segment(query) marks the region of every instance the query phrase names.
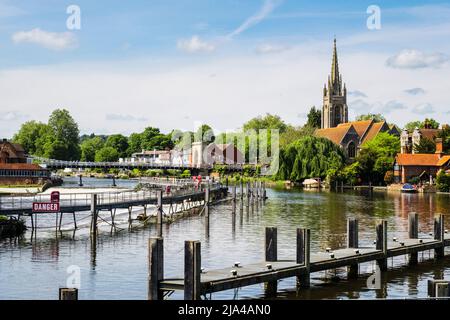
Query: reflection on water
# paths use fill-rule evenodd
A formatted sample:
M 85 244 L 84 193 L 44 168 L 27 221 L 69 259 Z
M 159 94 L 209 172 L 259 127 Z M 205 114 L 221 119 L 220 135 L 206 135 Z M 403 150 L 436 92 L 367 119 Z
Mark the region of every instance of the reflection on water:
M 202 248 L 202 266 L 208 270 L 230 266 L 236 261 L 246 264 L 262 260 L 264 256 L 264 227 L 269 226 L 278 226 L 278 259 L 294 259 L 296 228 L 302 227 L 311 228 L 312 250 L 343 247 L 346 242 L 346 218 L 353 217 L 359 219 L 360 245 L 372 246 L 375 235 L 375 223 L 378 218 L 388 219 L 389 238 L 407 236 L 407 217 L 409 212 L 418 212 L 420 219 L 420 231 L 424 237 L 433 230 L 434 213 L 450 214 L 449 195 L 354 192 L 339 193 L 317 192 L 302 192 L 294 190 L 268 190 L 269 199 L 263 204 L 248 207 L 237 203 L 236 214 L 232 214 L 232 203 L 222 203 L 213 207 L 209 218 L 194 216 L 180 220 L 163 228 L 166 277 L 176 277 L 183 274 L 183 241 L 188 240 L 200 240 Z M 62 238 L 54 239 L 55 232 L 38 230 L 37 238 L 32 242 L 28 232 L 23 240 L 7 240 L 0 242 L 0 299 L 57 299 L 59 286 L 65 286 L 68 266 L 77 265 L 81 270 L 80 299 L 147 299 L 147 242 L 149 237 L 156 235 L 155 227 L 130 231 L 125 230 L 115 234 L 101 231 L 96 244 L 89 240 L 88 232 L 64 233 Z M 366 299 L 412 297 L 426 297 L 426 280 L 433 278 L 450 277 L 450 267 L 448 258 L 438 262 L 430 260 L 413 268 L 404 268 L 408 261 L 403 256 L 387 261 L 391 271 L 383 275 L 381 290 L 366 289 L 366 279 L 374 270 L 374 263 L 360 264 L 361 277 L 357 280 L 345 281 L 345 270 L 340 269 L 312 274 L 312 289 L 297 291 L 294 278 L 279 281 L 280 299 Z M 263 284 L 214 294 L 213 299 L 234 298 L 263 298 Z M 420 262 L 433 257 L 428 253 L 419 254 Z M 182 298 L 182 293 L 176 293 L 170 298 L 177 299 Z M 450 224 L 450 218 L 446 220 L 446 229 Z

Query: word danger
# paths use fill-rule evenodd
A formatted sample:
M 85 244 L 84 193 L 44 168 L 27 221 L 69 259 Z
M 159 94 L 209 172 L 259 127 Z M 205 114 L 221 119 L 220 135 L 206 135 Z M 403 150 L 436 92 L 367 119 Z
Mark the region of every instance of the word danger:
M 59 212 L 60 208 L 60 207 L 59 203 L 40 202 L 34 202 L 32 206 L 33 213 L 34 212 Z

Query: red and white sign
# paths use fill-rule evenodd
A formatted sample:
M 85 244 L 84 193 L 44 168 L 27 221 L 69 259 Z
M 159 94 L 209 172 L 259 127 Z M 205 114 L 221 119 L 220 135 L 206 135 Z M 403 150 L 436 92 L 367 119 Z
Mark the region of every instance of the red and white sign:
M 33 212 L 50 213 L 59 212 L 60 210 L 60 204 L 55 202 L 56 203 L 50 202 L 33 202 L 32 208 Z

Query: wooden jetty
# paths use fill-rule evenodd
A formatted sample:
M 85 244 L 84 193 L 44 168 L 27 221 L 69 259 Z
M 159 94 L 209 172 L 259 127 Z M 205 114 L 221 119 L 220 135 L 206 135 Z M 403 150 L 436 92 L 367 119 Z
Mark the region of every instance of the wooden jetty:
M 175 278 L 164 278 L 164 268 L 163 237 L 149 238 L 148 257 L 149 261 L 148 299 L 163 299 L 176 290 L 183 290 L 185 300 L 198 300 L 205 295 L 220 291 L 242 287 L 261 283 L 265 284 L 266 294 L 270 296 L 277 292 L 277 281 L 284 278 L 296 277 L 298 286 L 305 288 L 310 287 L 310 273 L 339 268 L 347 267 L 349 279 L 358 277 L 358 264 L 375 261 L 381 273 L 388 270 L 387 259 L 394 256 L 409 255 L 409 265 L 414 265 L 418 263 L 418 252 L 434 250 L 435 259 L 444 258 L 444 247 L 450 245 L 450 237 L 444 230 L 444 215 L 436 216 L 434 224 L 434 235 L 429 238 L 419 238 L 418 227 L 418 217 L 417 213 L 410 213 L 409 218 L 409 238 L 402 240 L 393 239 L 388 241 L 386 220 L 378 221 L 376 227 L 376 239 L 372 247 L 360 247 L 358 241 L 358 220 L 349 218 L 347 225 L 347 247 L 319 252 L 312 253 L 310 248 L 311 238 L 310 229 L 297 228 L 296 255 L 295 259 L 289 260 L 279 260 L 277 256 L 277 229 L 273 227 L 266 228 L 265 239 L 265 260 L 245 265 L 237 264 L 214 270 L 206 270 L 202 268 L 201 255 L 201 243 L 197 241 L 185 241 L 184 276 Z

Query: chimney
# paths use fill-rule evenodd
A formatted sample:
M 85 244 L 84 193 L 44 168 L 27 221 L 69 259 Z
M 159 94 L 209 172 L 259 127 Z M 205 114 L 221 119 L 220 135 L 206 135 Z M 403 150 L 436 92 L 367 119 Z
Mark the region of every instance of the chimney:
M 441 138 L 436 138 L 435 143 L 436 141 L 436 151 L 435 153 L 440 155 L 441 157 L 444 154 L 443 149 L 443 139 Z

